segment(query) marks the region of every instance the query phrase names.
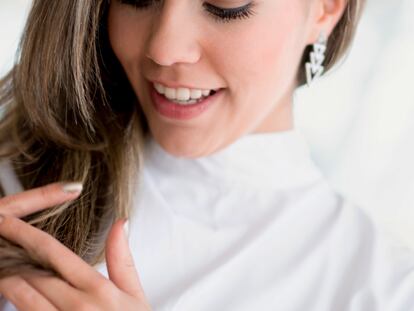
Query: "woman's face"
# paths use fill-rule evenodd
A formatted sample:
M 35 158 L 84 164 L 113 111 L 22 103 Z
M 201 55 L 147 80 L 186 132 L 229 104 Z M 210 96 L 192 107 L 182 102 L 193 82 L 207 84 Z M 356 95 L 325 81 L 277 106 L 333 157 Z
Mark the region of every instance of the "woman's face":
M 165 150 L 177 156 L 192 157 L 205 156 L 222 148 L 248 133 L 286 130 L 292 128 L 292 95 L 295 88 L 295 79 L 302 54 L 307 44 L 312 43 L 317 34 L 311 34 L 309 7 L 311 1 L 297 0 L 211 0 L 207 1 L 195 0 L 112 0 L 109 13 L 109 36 L 112 48 L 124 69 L 132 85 L 147 119 L 152 135 Z M 202 90 L 221 89 L 217 93 L 196 106 L 175 104 L 167 100 L 153 100 L 153 81 L 176 90 L 167 90 L 168 96 L 179 93 L 184 96 L 189 93 L 195 96 Z M 250 8 L 238 15 L 242 18 L 222 20 L 217 15 L 222 11 L 214 8 L 231 9 L 250 4 Z M 165 98 L 159 94 L 156 98 Z

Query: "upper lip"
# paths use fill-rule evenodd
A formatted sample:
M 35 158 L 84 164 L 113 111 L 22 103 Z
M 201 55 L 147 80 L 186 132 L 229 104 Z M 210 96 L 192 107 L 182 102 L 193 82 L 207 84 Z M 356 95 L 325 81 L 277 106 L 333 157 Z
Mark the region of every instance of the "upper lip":
M 168 82 L 161 80 L 157 79 L 159 80 L 147 80 L 151 83 L 155 83 L 160 84 L 169 88 L 176 88 L 174 89 L 181 88 L 195 89 L 206 90 L 219 90 L 220 88 L 221 87 L 213 88 L 200 87 L 192 86 L 187 85 L 189 84 L 173 82 Z

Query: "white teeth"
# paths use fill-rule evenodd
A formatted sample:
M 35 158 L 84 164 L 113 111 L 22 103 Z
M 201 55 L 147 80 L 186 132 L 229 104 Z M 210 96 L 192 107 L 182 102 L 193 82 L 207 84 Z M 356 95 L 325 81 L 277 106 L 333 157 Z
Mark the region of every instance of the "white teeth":
M 202 90 L 202 95 L 204 96 L 208 96 L 210 94 L 211 90 Z
M 165 92 L 164 95 L 169 99 L 176 99 L 176 90 L 171 88 L 165 88 Z
M 178 88 L 176 92 L 176 98 L 179 100 L 184 101 L 188 101 L 190 98 L 191 93 L 190 89 L 184 88 Z
M 199 89 L 177 88 L 179 89 L 169 88 L 164 86 L 158 83 L 154 83 L 154 87 L 159 94 L 163 94 L 166 97 L 171 100 L 175 100 L 184 101 L 195 100 L 199 99 L 204 96 L 209 96 L 211 92 L 216 90 Z
M 197 99 L 202 97 L 202 95 L 203 97 L 202 90 L 198 90 L 195 89 L 191 90 L 191 98 L 193 99 Z
M 158 93 L 163 94 L 165 93 L 165 88 L 161 85 L 157 83 L 155 83 L 154 86 Z
M 181 105 L 189 105 L 194 104 L 202 100 L 202 99 L 197 100 L 195 99 L 190 99 L 192 100 L 187 101 L 171 100 L 171 101 Z

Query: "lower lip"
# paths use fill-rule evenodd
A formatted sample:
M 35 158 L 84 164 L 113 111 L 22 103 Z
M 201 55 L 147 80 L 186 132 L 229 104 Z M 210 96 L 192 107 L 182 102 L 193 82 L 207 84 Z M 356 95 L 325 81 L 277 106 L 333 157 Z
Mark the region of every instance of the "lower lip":
M 174 119 L 179 120 L 186 120 L 194 118 L 202 114 L 217 101 L 218 95 L 219 97 L 223 90 L 222 88 L 213 95 L 208 97 L 197 103 L 188 105 L 181 105 L 168 100 L 167 98 L 160 94 L 156 91 L 152 84 L 150 84 L 150 92 L 154 108 L 163 116 Z

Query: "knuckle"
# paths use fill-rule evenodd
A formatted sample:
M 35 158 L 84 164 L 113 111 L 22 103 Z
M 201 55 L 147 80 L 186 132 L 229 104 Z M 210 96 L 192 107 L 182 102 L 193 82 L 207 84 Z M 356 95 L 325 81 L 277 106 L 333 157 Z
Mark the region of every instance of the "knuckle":
M 15 297 L 17 300 L 27 302 L 29 301 L 36 302 L 36 298 L 35 293 L 28 285 L 24 280 L 19 278 L 15 278 L 13 282 L 12 291 L 11 295 Z
M 135 268 L 135 263 L 133 259 L 132 258 L 131 256 L 130 259 L 129 257 L 125 264 L 126 268 L 131 269 L 129 270 L 134 270 Z
M 32 302 L 36 303 L 37 298 L 33 291 L 34 290 L 28 290 L 27 286 L 21 286 L 18 290 L 16 287 L 16 291 L 18 291 L 18 299 L 23 301 Z
M 21 216 L 25 214 L 25 207 L 19 204 L 15 204 L 17 205 L 13 206 L 13 213 L 11 213 L 15 216 Z
M 33 242 L 30 247 L 30 251 L 39 259 L 43 261 L 50 262 L 49 253 L 54 253 L 57 251 L 56 248 L 55 241 L 49 236 L 42 234 L 41 236 L 33 240 Z
M 39 193 L 43 200 L 47 200 L 52 192 L 50 188 L 52 187 L 48 186 L 45 186 L 40 188 L 39 189 Z
M 107 297 L 108 295 L 112 290 L 113 289 L 110 283 L 105 279 L 97 279 L 99 280 L 95 281 L 94 288 L 93 290 L 95 295 L 96 295 L 99 297 Z
M 20 217 L 25 214 L 25 208 L 24 204 L 17 199 L 16 196 L 10 196 L 0 199 L 0 212 L 6 215 L 9 215 L 17 217 Z
M 15 196 L 7 196 L 0 199 L 0 209 L 12 207 L 12 206 L 16 205 L 16 201 L 17 201 Z
M 27 291 L 27 284 L 21 279 L 19 279 L 15 278 L 15 281 L 13 283 L 13 289 L 18 293 L 26 293 Z
M 60 252 L 60 250 L 56 247 L 56 243 L 53 239 L 53 238 L 48 236 L 47 238 L 46 236 L 41 238 L 40 237 L 41 245 L 43 245 L 42 249 L 43 248 L 44 250 L 43 252 L 46 256 L 48 260 L 49 258 L 49 253 L 56 254 Z M 50 260 L 47 261 L 50 262 Z
M 16 218 L 10 215 L 4 214 L 2 216 L 3 218 L 2 225 L 7 233 L 7 235 L 11 235 L 16 232 L 17 229 L 18 231 L 18 226 L 16 226 Z

